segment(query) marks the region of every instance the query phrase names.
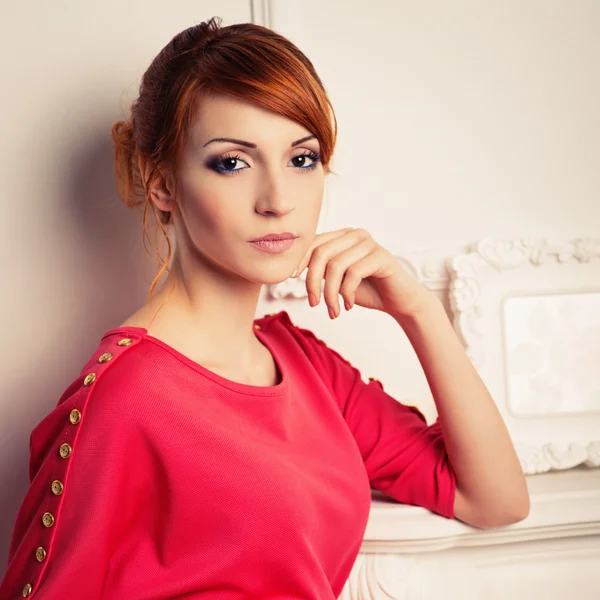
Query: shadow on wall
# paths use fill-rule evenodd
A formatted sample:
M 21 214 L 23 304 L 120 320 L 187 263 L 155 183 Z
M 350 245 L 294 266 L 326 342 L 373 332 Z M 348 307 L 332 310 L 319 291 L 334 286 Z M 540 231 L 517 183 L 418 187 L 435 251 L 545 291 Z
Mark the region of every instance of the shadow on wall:
M 53 283 L 33 302 L 44 331 L 40 338 L 47 343 L 29 344 L 6 390 L 4 413 L 7 419 L 0 444 L 1 455 L 0 491 L 0 578 L 5 574 L 10 540 L 19 507 L 28 487 L 29 436 L 31 431 L 56 405 L 64 390 L 77 376 L 97 346 L 103 333 L 119 324 L 146 301 L 149 286 L 158 267 L 145 250 L 142 241 L 142 211 L 127 208 L 116 195 L 113 165 L 113 149 L 109 126 L 117 117 L 110 115 L 93 123 L 76 138 L 57 166 L 62 172 L 58 179 L 58 195 L 44 198 L 55 205 L 52 213 L 57 217 L 50 223 L 31 224 L 31 234 L 42 236 L 45 256 L 33 257 L 35 267 L 25 276 L 34 283 L 37 276 Z

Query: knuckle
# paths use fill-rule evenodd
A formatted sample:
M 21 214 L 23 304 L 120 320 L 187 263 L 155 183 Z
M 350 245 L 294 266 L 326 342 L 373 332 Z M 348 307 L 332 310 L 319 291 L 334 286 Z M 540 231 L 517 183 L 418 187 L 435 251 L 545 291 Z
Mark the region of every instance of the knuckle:
M 340 259 L 336 258 L 330 260 L 327 265 L 326 270 L 328 274 L 339 274 L 342 269 L 342 263 Z
M 345 279 L 347 281 L 353 281 L 358 278 L 358 267 L 355 265 L 353 265 L 348 268 L 346 272 Z
M 323 257 L 325 251 L 323 246 L 320 246 L 314 250 L 312 254 L 313 260 L 321 260 Z

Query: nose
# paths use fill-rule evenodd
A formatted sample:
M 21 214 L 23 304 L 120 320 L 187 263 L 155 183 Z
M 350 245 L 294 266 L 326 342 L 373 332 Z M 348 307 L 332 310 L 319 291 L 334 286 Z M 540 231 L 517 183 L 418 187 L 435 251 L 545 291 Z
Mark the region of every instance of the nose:
M 283 216 L 294 210 L 293 192 L 289 187 L 289 181 L 286 187 L 284 174 L 279 174 L 269 170 L 265 170 L 263 185 L 258 193 L 258 197 L 256 203 L 256 212 L 263 215 L 279 216 Z

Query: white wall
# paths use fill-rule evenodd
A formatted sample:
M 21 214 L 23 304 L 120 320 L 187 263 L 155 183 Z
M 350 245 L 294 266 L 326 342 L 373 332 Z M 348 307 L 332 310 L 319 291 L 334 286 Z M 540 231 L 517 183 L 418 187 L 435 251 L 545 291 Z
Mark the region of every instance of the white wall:
M 398 243 L 421 246 L 462 244 L 466 240 L 483 236 L 543 235 L 565 237 L 597 233 L 600 225 L 600 111 L 600 4 L 594 0 L 506 0 L 502 2 L 487 0 L 426 1 L 384 0 L 333 2 L 275 0 L 272 24 L 298 44 L 316 63 L 336 106 L 340 127 L 340 143 L 335 167 L 340 173 L 330 205 L 328 225 L 361 224 L 390 245 Z
M 561 240 L 600 234 L 600 80 L 600 4 L 594 0 L 416 1 L 275 0 L 255 3 L 272 27 L 291 38 L 313 60 L 332 98 L 340 127 L 339 144 L 333 167 L 340 175 L 329 180 L 321 230 L 351 225 L 368 228 L 377 240 L 397 254 L 413 248 L 445 251 L 483 237 L 544 236 Z M 81 368 L 105 331 L 119 323 L 145 300 L 152 266 L 145 258 L 138 215 L 121 206 L 114 191 L 110 124 L 123 117 L 149 61 L 176 32 L 217 14 L 227 24 L 251 20 L 251 0 L 225 2 L 180 0 L 174 3 L 63 0 L 50 3 L 39 1 L 0 4 L 0 76 L 4 86 L 0 97 L 1 265 L 0 416 L 0 574 L 4 567 L 16 511 L 26 489 L 29 434 Z M 324 306 L 311 310 L 305 299 L 273 302 L 262 301 L 258 314 L 284 309 L 350 359 L 366 376 L 377 375 L 392 394 L 418 403 L 430 417 L 434 411 L 424 376 L 401 331 L 389 317 L 356 308 L 330 323 Z

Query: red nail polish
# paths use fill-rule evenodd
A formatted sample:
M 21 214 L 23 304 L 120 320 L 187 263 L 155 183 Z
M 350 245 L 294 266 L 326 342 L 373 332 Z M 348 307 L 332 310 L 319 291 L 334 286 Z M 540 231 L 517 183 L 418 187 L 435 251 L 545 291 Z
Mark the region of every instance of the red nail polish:
M 315 296 L 312 292 L 308 294 L 309 303 L 311 307 L 314 307 L 316 304 L 316 298 Z

